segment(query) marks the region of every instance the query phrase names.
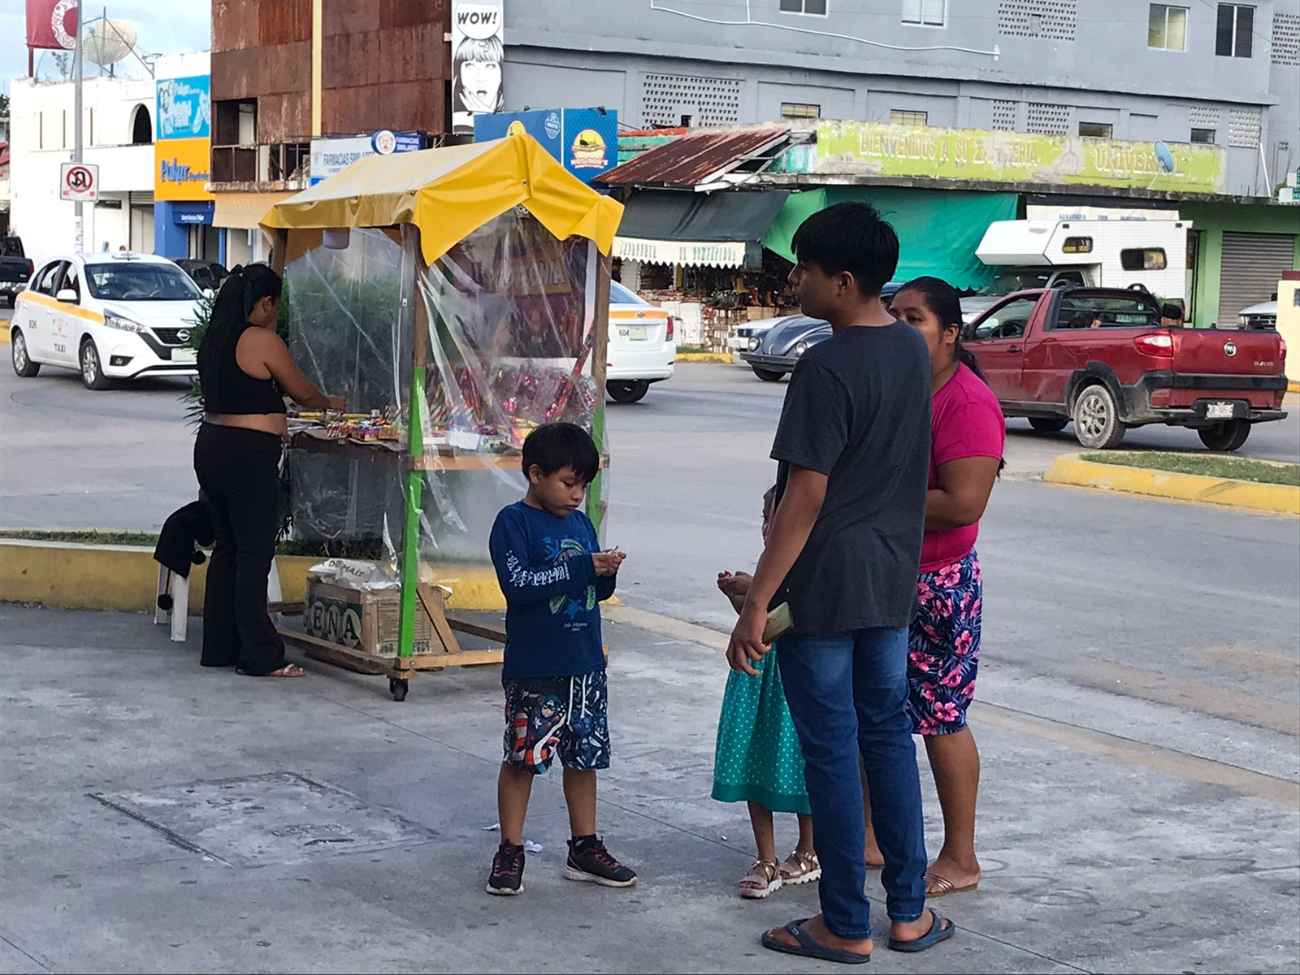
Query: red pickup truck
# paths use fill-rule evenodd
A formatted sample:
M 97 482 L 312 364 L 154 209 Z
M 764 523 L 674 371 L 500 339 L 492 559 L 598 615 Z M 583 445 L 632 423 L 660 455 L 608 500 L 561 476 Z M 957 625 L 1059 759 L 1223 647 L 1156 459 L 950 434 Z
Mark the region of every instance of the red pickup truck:
M 1007 417 L 1027 417 L 1035 430 L 1055 433 L 1073 421 L 1078 442 L 1091 450 L 1117 447 L 1130 427 L 1159 423 L 1196 429 L 1206 448 L 1227 452 L 1243 446 L 1254 423 L 1285 418 L 1281 408 L 1287 384 L 1284 368 L 1286 345 L 1276 331 L 1163 328 L 1156 298 L 1140 290 L 1061 288 L 1026 291 L 1008 296 L 973 320 L 964 330 L 964 344 L 975 355 Z

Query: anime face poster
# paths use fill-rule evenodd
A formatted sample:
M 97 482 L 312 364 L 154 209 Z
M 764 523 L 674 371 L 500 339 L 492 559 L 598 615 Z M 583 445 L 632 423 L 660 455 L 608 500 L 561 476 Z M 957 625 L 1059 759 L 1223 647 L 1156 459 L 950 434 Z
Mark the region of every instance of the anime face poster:
M 502 36 L 503 20 L 502 6 L 490 3 L 457 2 L 452 5 L 452 132 L 459 135 L 473 135 L 475 115 L 500 112 L 504 105 L 502 65 L 504 52 Z

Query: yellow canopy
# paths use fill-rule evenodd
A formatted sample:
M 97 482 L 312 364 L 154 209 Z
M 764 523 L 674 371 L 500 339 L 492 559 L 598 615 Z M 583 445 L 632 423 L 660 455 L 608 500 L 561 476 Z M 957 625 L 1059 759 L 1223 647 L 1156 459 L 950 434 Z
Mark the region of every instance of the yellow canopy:
M 615 200 L 597 193 L 572 175 L 531 136 L 524 134 L 489 142 L 358 159 L 336 175 L 273 206 L 260 223 L 266 229 L 311 230 L 351 227 L 385 228 L 407 223 L 419 228 L 424 259 L 431 264 L 475 230 L 517 205 L 522 205 L 557 238 L 580 236 L 593 240 L 602 253 L 609 254 L 624 207 Z

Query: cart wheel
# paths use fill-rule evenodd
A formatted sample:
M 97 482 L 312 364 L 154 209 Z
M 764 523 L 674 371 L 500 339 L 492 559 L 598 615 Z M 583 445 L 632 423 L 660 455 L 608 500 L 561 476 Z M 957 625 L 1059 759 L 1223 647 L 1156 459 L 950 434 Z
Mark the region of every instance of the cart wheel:
M 395 701 L 400 702 L 405 700 L 409 687 L 409 683 L 407 679 L 390 678 L 390 691 Z

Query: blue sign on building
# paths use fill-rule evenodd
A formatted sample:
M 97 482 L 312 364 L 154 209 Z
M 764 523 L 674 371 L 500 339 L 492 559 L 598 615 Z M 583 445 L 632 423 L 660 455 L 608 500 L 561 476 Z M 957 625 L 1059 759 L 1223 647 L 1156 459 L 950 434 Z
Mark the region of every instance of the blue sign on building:
M 210 77 L 204 75 L 184 78 L 162 80 L 157 83 L 157 140 L 211 137 Z
M 526 132 L 536 139 L 575 176 L 587 183 L 617 165 L 618 145 L 617 111 L 592 108 L 568 108 L 475 115 L 475 142 L 495 140 L 515 133 Z

